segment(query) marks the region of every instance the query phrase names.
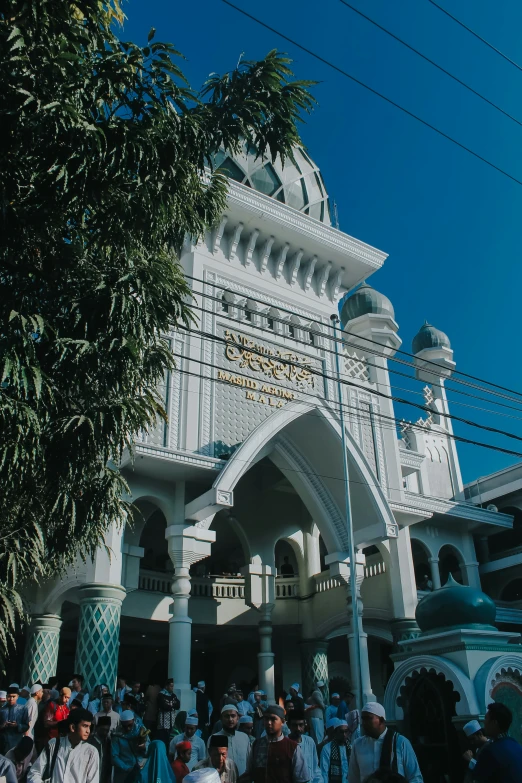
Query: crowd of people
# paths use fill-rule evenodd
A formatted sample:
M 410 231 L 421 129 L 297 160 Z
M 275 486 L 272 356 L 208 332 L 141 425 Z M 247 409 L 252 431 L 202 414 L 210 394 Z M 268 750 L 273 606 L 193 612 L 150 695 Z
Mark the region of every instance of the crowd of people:
M 162 687 L 149 685 L 144 695 L 140 682 L 128 683 L 120 677 L 113 695 L 106 684 L 99 684 L 91 694 L 84 690 L 82 676 L 76 673 L 66 687 L 57 681 L 20 687 L 16 682 L 0 693 L 0 783 L 195 783 L 424 783 L 414 750 L 408 739 L 387 725 L 384 707 L 375 701 L 365 704 L 361 711 L 350 709 L 352 694 L 333 694 L 325 704 L 325 683 L 318 681 L 306 700 L 301 693 L 299 684 L 294 682 L 278 704 L 269 704 L 264 692 L 257 687 L 247 695 L 232 684 L 214 709 L 202 681 L 194 688 L 196 709 L 181 711 L 172 678 Z M 483 729 L 475 719 L 463 727 L 470 746 L 464 756 L 468 769 L 463 783 L 519 783 L 522 779 L 522 747 L 508 735 L 512 719 L 510 709 L 495 702 L 488 707 Z

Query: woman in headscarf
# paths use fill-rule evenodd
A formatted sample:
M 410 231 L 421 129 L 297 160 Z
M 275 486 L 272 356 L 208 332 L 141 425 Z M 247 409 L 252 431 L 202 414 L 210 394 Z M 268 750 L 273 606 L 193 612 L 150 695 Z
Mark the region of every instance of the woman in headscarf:
M 28 736 L 23 736 L 18 744 L 12 749 L 6 753 L 6 758 L 10 760 L 15 766 L 17 782 L 21 783 L 25 783 L 27 777 L 27 773 L 32 761 L 34 746 L 34 740 Z
M 150 743 L 146 761 L 144 767 L 140 770 L 136 779 L 136 783 L 176 783 L 176 778 L 167 757 L 166 748 L 164 742 L 160 740 L 155 740 Z

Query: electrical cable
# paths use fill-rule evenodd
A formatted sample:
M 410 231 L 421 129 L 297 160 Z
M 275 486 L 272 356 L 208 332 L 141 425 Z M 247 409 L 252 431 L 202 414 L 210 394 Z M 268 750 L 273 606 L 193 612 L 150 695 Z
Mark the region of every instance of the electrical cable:
M 522 397 L 522 392 L 517 391 L 464 372 L 456 369 L 452 373 L 466 377 Z M 517 400 L 498 393 L 489 389 L 468 382 L 459 378 L 451 378 L 454 382 L 477 389 L 485 393 L 497 396 L 521 404 L 522 400 Z M 380 357 L 411 367 L 415 368 L 415 364 L 401 359 L 394 356 L 388 357 L 380 351 L 372 350 L 366 347 L 366 350 Z M 195 277 L 184 272 L 184 276 L 188 279 L 196 281 L 204 285 L 208 285 L 223 291 L 229 291 L 229 288 L 210 281 Z M 310 330 L 310 333 L 327 340 L 340 342 L 360 348 L 361 346 L 323 333 Z M 277 305 L 277 310 L 302 318 L 299 314 L 287 308 Z M 358 339 L 383 348 L 378 342 L 369 338 L 358 335 Z M 396 353 L 415 359 L 415 355 L 402 349 L 397 349 Z M 424 364 L 431 365 L 440 370 L 440 366 L 435 362 L 423 358 Z M 200 292 L 193 292 L 201 296 L 221 301 L 220 298 Z M 265 307 L 266 303 L 251 297 L 244 297 Z M 287 320 L 271 316 L 272 320 L 288 325 Z M 248 308 L 236 305 L 232 306 L 247 311 Z
M 476 90 L 415 48 L 383 26 L 345 0 L 340 0 L 341 3 L 391 37 L 446 75 L 465 88 L 473 94 L 510 119 L 522 127 L 522 122 Z
M 519 70 L 522 71 L 522 66 L 510 58 L 497 48 L 465 24 L 464 23 L 441 6 L 434 0 L 428 0 L 433 6 L 446 15 L 472 35 L 509 63 L 514 66 Z
M 445 432 L 443 433 L 436 433 L 455 441 L 486 448 L 490 450 L 522 458 L 522 452 L 517 452 L 459 436 Z M 231 386 L 227 381 L 186 370 L 176 368 L 175 371 L 181 374 L 191 375 L 213 383 L 219 383 Z M 223 369 L 209 362 L 191 357 L 190 358 L 180 353 L 172 352 L 172 355 L 180 359 L 208 367 L 215 370 L 223 370 Z M 391 421 L 397 424 L 402 423 L 396 418 L 377 411 L 373 411 L 373 416 L 382 420 Z M 357 412 L 354 414 L 348 414 L 355 418 L 360 417 L 361 411 L 357 406 L 352 406 L 346 403 L 340 403 L 346 408 Z M 417 430 L 426 434 L 426 428 L 419 424 L 411 423 L 411 428 Z M 251 381 L 251 377 L 236 371 L 234 375 L 244 378 Z M 298 393 L 313 397 L 317 400 L 322 400 L 314 395 L 308 392 L 301 391 Z M 339 401 L 331 400 L 322 401 L 332 405 L 339 405 Z M 396 427 L 390 427 L 390 430 L 396 431 Z M 295 400 L 306 403 L 306 400 Z M 311 406 L 317 408 L 317 403 Z
M 379 397 L 412 406 L 426 413 L 436 415 L 448 419 L 452 419 L 476 428 L 505 436 L 518 441 L 522 441 L 522 437 L 505 431 L 483 425 L 477 423 L 452 414 L 435 411 L 427 406 L 416 403 L 381 392 L 377 390 L 372 390 L 372 394 Z M 180 328 L 188 333 L 192 333 L 211 341 L 219 342 L 226 345 L 232 345 L 239 349 L 244 349 L 244 346 L 234 341 L 230 341 L 215 335 L 201 331 L 191 329 L 180 325 Z M 313 375 L 324 378 L 323 379 L 337 382 L 337 378 L 315 369 L 307 365 L 285 358 L 283 363 L 305 370 Z M 361 385 L 345 379 L 340 379 L 343 385 L 363 390 L 367 392 L 367 388 Z M 254 353 L 266 359 L 266 354 L 249 346 L 248 348 L 249 352 Z M 450 437 L 458 438 L 445 430 L 444 434 Z M 224 370 L 213 365 L 209 365 L 217 369 Z
M 473 150 L 430 123 L 383 94 L 329 61 L 286 35 L 245 11 L 228 0 L 221 0 L 227 5 L 281 38 L 285 40 L 336 71 L 417 121 L 460 148 L 517 184 L 522 185 L 522 181 Z
M 518 417 L 498 411 L 490 410 L 448 398 L 448 402 L 488 413 L 522 421 L 522 417 Z M 517 411 L 522 412 L 522 408 L 516 408 L 494 400 L 490 400 L 450 387 L 450 391 L 472 398 L 475 398 Z M 248 326 L 267 335 L 272 339 L 277 336 L 271 329 L 252 324 L 252 321 L 247 321 Z M 281 335 L 309 349 L 310 343 L 295 336 L 285 335 Z M 392 368 L 388 368 L 388 372 L 395 374 L 420 383 L 425 381 L 422 381 Z M 213 313 L 221 318 L 231 322 L 238 327 L 238 320 L 232 316 L 225 313 Z M 424 396 L 423 392 L 420 392 L 391 384 L 390 387 L 408 393 Z M 201 292 L 194 292 L 202 297 L 221 302 L 221 299 Z M 213 312 L 199 305 L 191 304 L 192 308 L 205 313 Z M 379 356 L 383 358 L 390 358 L 369 349 L 365 349 L 371 354 Z M 321 347 L 320 349 L 323 353 L 334 354 L 332 349 Z M 274 316 L 272 320 L 288 325 L 287 321 L 285 321 Z M 246 307 L 237 304 L 233 305 L 236 309 L 247 311 Z M 358 349 L 357 344 L 344 341 L 344 345 L 348 345 Z M 408 363 L 408 366 L 415 366 Z

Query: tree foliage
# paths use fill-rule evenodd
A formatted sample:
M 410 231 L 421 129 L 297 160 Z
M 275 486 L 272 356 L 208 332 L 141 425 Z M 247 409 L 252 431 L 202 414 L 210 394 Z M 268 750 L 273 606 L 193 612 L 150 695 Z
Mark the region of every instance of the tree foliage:
M 190 293 L 176 258 L 186 235 L 198 236 L 215 222 L 225 207 L 227 181 L 219 172 L 203 173 L 220 147 L 236 150 L 245 138 L 263 154 L 290 156 L 299 139 L 298 121 L 313 105 L 308 82 L 294 81 L 288 58 L 274 50 L 259 62 L 245 62 L 225 76 L 211 75 L 199 93 L 190 88 L 179 66 L 180 53 L 170 44 L 156 42 L 152 30 L 144 47 L 118 39 L 114 26 L 122 11 L 118 0 L 0 0 L 0 365 L 2 374 L 0 392 L 0 654 L 4 654 L 23 611 L 19 586 L 57 574 L 76 557 L 93 554 L 111 522 L 124 523 L 130 510 L 122 496 L 126 485 L 116 466 L 138 432 L 166 414 L 154 389 L 174 363 L 162 334 L 177 325 L 191 322 Z

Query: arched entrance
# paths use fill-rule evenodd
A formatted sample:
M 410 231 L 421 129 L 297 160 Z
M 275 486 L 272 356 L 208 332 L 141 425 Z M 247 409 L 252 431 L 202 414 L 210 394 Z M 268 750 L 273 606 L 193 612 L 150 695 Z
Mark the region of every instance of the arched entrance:
M 404 732 L 410 739 L 419 762 L 425 783 L 443 783 L 447 781 L 454 783 L 461 783 L 465 769 L 461 756 L 457 732 L 452 720 L 456 713 L 456 704 L 460 697 L 453 687 L 453 683 L 445 678 L 443 673 L 423 668 L 409 675 L 400 691 L 398 702 L 404 711 Z

